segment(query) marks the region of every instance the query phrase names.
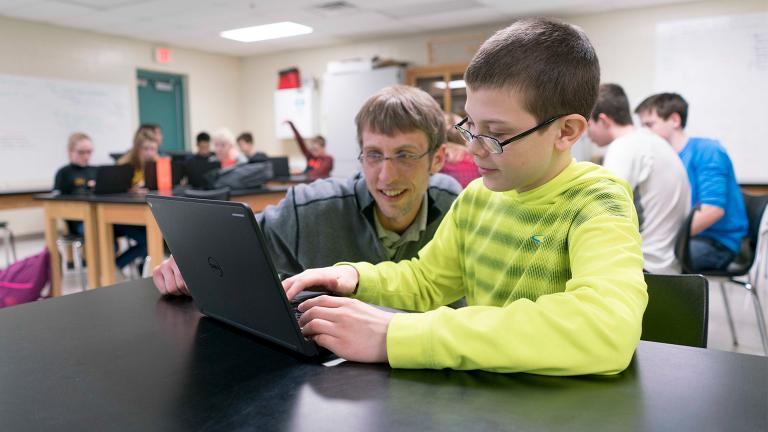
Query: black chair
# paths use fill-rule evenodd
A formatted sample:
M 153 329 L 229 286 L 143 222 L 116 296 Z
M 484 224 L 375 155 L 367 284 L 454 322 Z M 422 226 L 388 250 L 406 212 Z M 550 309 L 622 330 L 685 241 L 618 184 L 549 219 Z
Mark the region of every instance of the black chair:
M 649 295 L 648 305 L 643 317 L 642 340 L 706 348 L 708 331 L 708 283 L 706 278 L 700 275 L 662 275 L 645 273 L 645 279 Z
M 183 192 L 184 197 L 213 200 L 230 201 L 230 188 L 223 188 L 219 189 L 204 190 L 194 189 L 188 189 Z
M 685 273 L 699 273 L 713 280 L 718 281 L 726 310 L 726 314 L 734 345 L 739 345 L 729 303 L 724 284 L 731 283 L 744 287 L 752 298 L 758 327 L 764 352 L 768 355 L 768 337 L 765 320 L 757 289 L 758 282 L 765 277 L 762 273 L 768 265 L 768 261 L 766 255 L 768 251 L 768 215 L 765 211 L 768 200 L 768 196 L 756 196 L 743 194 L 749 224 L 748 235 L 744 240 L 742 251 L 725 270 L 716 270 L 694 271 L 692 267 L 689 246 L 691 224 L 695 210 L 689 215 L 679 233 L 675 251 Z

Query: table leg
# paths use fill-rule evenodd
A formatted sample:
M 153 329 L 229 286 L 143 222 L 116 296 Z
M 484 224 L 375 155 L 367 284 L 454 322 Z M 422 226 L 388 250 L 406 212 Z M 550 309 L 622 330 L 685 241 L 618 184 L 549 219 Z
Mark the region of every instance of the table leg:
M 149 210 L 147 210 L 148 215 L 146 219 L 146 225 L 148 248 L 148 254 L 150 258 L 149 264 L 151 268 L 148 270 L 151 270 L 162 262 L 164 258 L 164 246 L 162 234 L 157 223 Z
M 56 297 L 62 295 L 62 284 L 61 261 L 57 245 L 58 230 L 57 227 L 57 219 L 50 214 L 50 210 L 46 207 L 45 216 L 45 225 L 44 229 L 46 243 L 50 256 L 51 296 Z
M 113 224 L 105 222 L 104 209 L 101 205 L 97 208 L 98 232 L 98 239 L 100 259 L 100 286 L 107 286 L 115 283 L 115 261 Z
M 96 211 L 95 206 L 90 206 L 87 211 L 83 221 L 84 225 L 84 243 L 85 255 L 87 263 L 87 273 L 88 289 L 93 289 L 101 286 L 99 278 L 101 265 L 98 251 L 101 249 L 97 246 L 99 241 L 99 235 L 96 222 Z

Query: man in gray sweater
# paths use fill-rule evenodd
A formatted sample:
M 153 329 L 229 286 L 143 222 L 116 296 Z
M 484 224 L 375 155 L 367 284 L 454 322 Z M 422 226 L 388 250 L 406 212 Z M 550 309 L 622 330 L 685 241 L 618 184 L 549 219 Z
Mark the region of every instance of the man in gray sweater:
M 441 109 L 431 96 L 417 88 L 397 85 L 382 89 L 367 100 L 355 118 L 362 170 L 346 180 L 331 178 L 291 188 L 284 199 L 276 206 L 270 206 L 256 217 L 269 243 L 274 263 L 281 276 L 297 274 L 307 269 L 328 266 L 341 261 L 365 261 L 374 263 L 391 260 L 398 261 L 415 257 L 420 249 L 431 239 L 445 214 L 462 188 L 453 178 L 438 173 L 444 162 L 445 125 Z M 174 260 L 170 258 L 154 269 L 153 278 L 155 285 L 162 294 L 190 294 Z

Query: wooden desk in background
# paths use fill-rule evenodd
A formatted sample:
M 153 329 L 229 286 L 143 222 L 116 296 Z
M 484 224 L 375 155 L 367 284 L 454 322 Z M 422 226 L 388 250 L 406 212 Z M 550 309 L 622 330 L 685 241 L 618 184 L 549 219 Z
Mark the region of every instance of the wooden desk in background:
M 88 288 L 94 288 L 114 284 L 116 277 L 113 225 L 133 225 L 146 227 L 147 235 L 147 248 L 151 266 L 155 266 L 164 259 L 164 251 L 162 235 L 145 200 L 146 196 L 142 194 L 126 194 L 73 196 L 45 194 L 35 197 L 44 202 L 46 243 L 51 254 L 52 287 L 54 296 L 61 295 L 61 264 L 56 243 L 58 236 L 57 223 L 58 219 L 81 220 L 85 223 L 85 244 L 88 275 Z M 268 205 L 277 203 L 285 196 L 288 186 L 271 186 L 266 188 L 232 191 L 231 201 L 243 202 L 249 205 L 254 212 L 260 212 Z
M 0 193 L 0 211 L 5 210 L 10 210 L 22 208 L 28 208 L 41 207 L 42 203 L 34 199 L 35 195 L 49 191 L 45 190 L 38 190 L 36 191 L 24 191 L 18 192 Z
M 51 291 L 53 296 L 60 296 L 62 292 L 61 258 L 57 246 L 58 234 L 58 223 L 59 219 L 82 221 L 84 225 L 83 247 L 85 251 L 85 255 L 87 274 L 87 287 L 91 289 L 99 286 L 99 275 L 100 271 L 97 223 L 95 209 L 89 196 L 63 196 L 50 194 L 35 195 L 35 199 L 41 201 L 44 209 L 44 226 L 46 245 L 49 251 L 51 260 Z

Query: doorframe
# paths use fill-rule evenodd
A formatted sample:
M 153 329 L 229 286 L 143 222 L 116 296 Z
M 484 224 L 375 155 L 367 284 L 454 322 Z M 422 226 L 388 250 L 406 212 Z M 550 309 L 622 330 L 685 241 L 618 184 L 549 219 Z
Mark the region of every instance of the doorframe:
M 138 92 L 138 86 L 139 74 L 143 73 L 151 75 L 172 76 L 180 78 L 182 93 L 182 113 L 183 117 L 182 131 L 184 142 L 183 150 L 195 152 L 192 145 L 189 110 L 189 84 L 188 75 L 183 73 L 170 71 L 148 69 L 146 68 L 136 68 L 136 72 L 134 76 L 135 80 L 136 98 L 136 110 L 138 126 L 141 126 L 140 103 Z

